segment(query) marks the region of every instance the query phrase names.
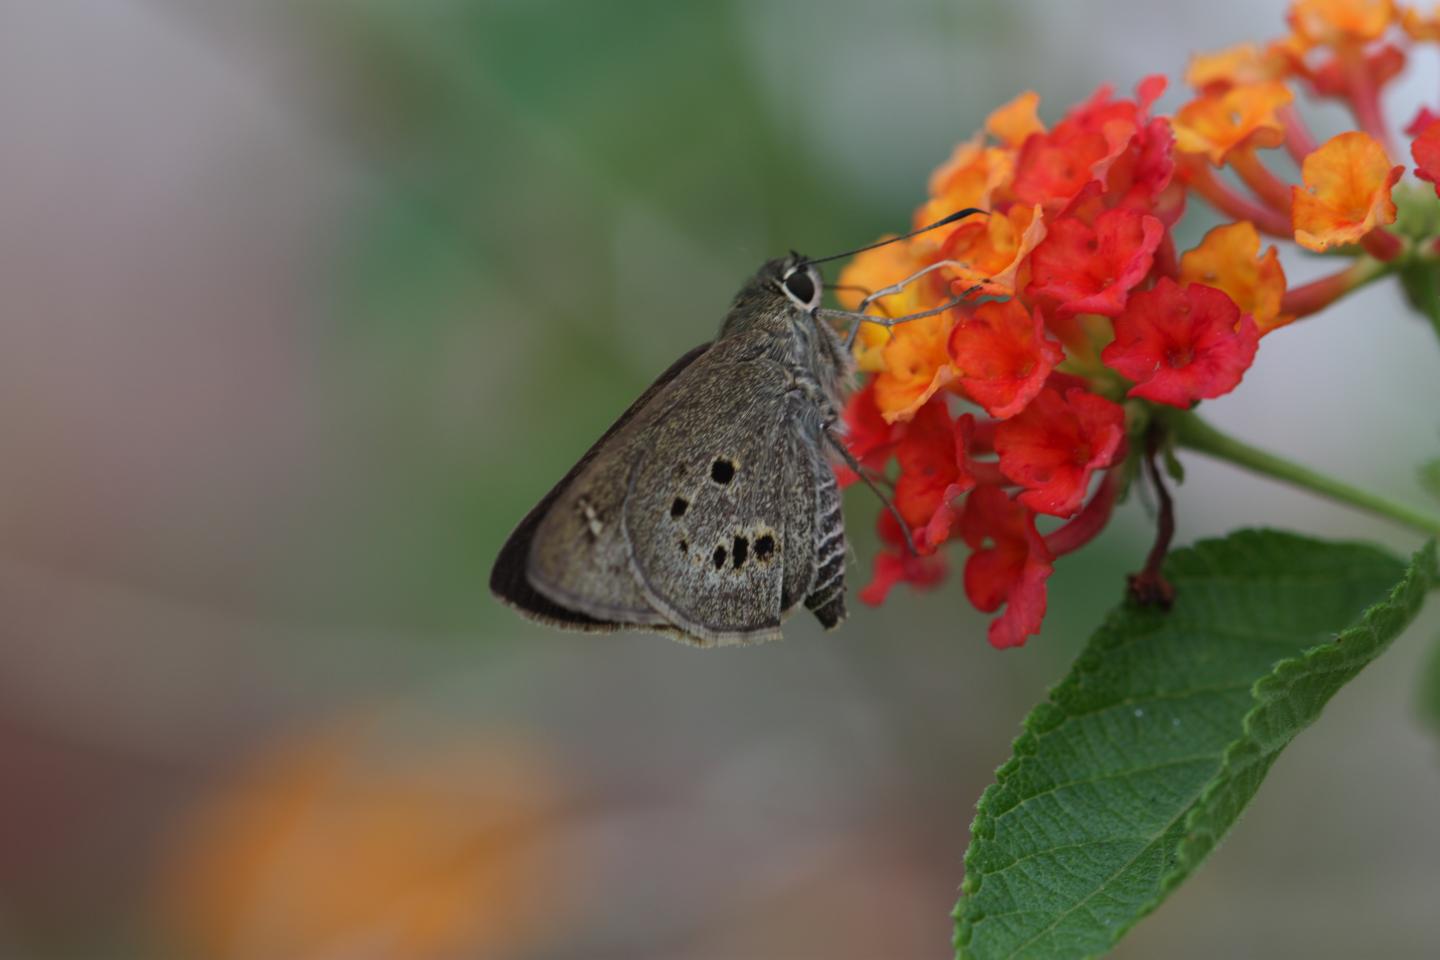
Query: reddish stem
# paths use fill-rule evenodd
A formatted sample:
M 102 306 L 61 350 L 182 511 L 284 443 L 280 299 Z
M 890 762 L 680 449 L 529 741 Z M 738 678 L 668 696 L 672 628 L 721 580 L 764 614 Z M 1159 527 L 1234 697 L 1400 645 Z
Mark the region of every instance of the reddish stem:
M 1105 473 L 1095 493 L 1076 516 L 1043 538 L 1052 556 L 1058 557 L 1074 551 L 1086 545 L 1104 529 L 1112 515 L 1122 483 L 1123 464 L 1117 464 Z
M 1346 79 L 1347 94 L 1346 98 L 1359 125 L 1382 145 L 1389 157 L 1397 155 L 1385 122 L 1379 100 L 1379 92 L 1369 71 L 1363 50 L 1345 46 L 1338 53 Z
M 1278 110 L 1285 134 L 1285 147 L 1297 165 L 1302 165 L 1305 158 L 1317 148 L 1317 143 L 1294 104 L 1287 104 Z
M 990 419 L 980 419 L 976 418 L 968 447 L 972 453 L 989 453 L 994 452 L 994 439 L 998 421 Z
M 1142 571 L 1129 577 L 1129 589 L 1132 597 L 1143 606 L 1160 606 L 1168 609 L 1174 601 L 1175 589 L 1162 574 L 1162 567 L 1175 531 L 1173 502 L 1156 461 L 1161 431 L 1159 425 L 1152 425 L 1146 434 L 1146 448 L 1143 459 L 1146 474 L 1156 492 L 1159 503 L 1156 538 Z
M 997 461 L 978 461 L 971 459 L 967 459 L 966 467 L 977 483 L 981 485 L 1006 486 L 1015 486 L 1014 482 L 1005 477 L 1001 470 Z
M 1178 279 L 1179 275 L 1179 261 L 1172 233 L 1166 230 L 1154 256 L 1154 269 L 1161 276 Z
M 1283 296 L 1280 309 L 1281 313 L 1302 317 L 1318 312 L 1328 306 L 1340 297 L 1386 272 L 1383 264 L 1370 260 L 1361 260 L 1333 274 L 1287 290 Z
M 1353 267 L 1287 290 L 1283 295 L 1280 310 L 1281 314 L 1291 314 L 1298 318 L 1320 311 L 1336 300 L 1350 288 L 1349 276 Z
M 1215 176 L 1202 159 L 1188 161 L 1184 169 L 1187 181 L 1196 192 L 1219 211 L 1236 220 L 1248 220 L 1259 230 L 1277 238 L 1290 239 L 1293 234 L 1290 218 L 1270 208 L 1262 206 L 1239 195 Z
M 1262 163 L 1253 146 L 1246 145 L 1230 154 L 1229 163 L 1247 186 L 1264 202 L 1288 219 L 1291 213 L 1291 187 L 1281 180 Z
M 1363 236 L 1360 241 L 1363 248 L 1372 256 L 1379 260 L 1387 262 L 1395 259 L 1403 250 L 1404 245 L 1402 240 L 1394 234 L 1381 227 L 1376 227 Z

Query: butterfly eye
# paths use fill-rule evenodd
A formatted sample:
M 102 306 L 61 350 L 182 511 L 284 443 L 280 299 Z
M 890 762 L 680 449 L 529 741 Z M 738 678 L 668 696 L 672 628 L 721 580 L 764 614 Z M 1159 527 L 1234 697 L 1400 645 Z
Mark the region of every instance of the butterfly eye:
M 788 293 L 798 301 L 808 305 L 814 300 L 816 292 L 814 283 L 808 270 L 802 267 L 797 269 L 784 279 L 783 283 Z

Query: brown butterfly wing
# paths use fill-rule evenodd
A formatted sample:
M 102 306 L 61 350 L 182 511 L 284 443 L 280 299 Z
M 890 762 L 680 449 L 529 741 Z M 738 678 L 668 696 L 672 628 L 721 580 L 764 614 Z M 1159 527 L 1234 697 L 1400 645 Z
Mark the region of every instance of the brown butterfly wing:
M 687 373 L 685 386 L 669 395 L 664 416 L 647 425 L 625 503 L 624 522 L 636 579 L 649 602 L 693 640 L 705 644 L 746 643 L 778 637 L 781 619 L 814 589 L 817 571 L 817 470 L 831 471 L 819 452 L 820 413 L 779 361 L 747 351 L 719 349 Z
M 561 628 L 601 632 L 636 627 L 655 629 L 663 627 L 663 618 L 646 605 L 627 611 L 614 610 L 615 617 L 593 608 L 591 613 L 557 600 L 536 589 L 529 576 L 532 548 L 537 532 L 558 501 L 567 493 L 576 477 L 586 472 L 599 453 L 631 424 L 637 415 L 647 408 L 656 395 L 710 348 L 710 344 L 703 344 L 686 353 L 667 369 L 623 414 L 526 516 L 512 533 L 499 553 L 490 575 L 490 590 L 496 597 L 532 619 Z

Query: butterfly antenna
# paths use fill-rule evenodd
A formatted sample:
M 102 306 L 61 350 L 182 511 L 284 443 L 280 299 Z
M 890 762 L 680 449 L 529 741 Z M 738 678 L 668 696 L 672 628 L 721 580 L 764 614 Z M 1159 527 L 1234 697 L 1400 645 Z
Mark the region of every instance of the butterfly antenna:
M 978 208 L 968 208 L 954 212 L 935 222 L 905 234 L 840 253 L 820 258 L 807 259 L 806 263 L 815 264 L 822 263 L 855 255 L 855 254 L 905 240 L 976 214 L 985 214 L 989 212 Z

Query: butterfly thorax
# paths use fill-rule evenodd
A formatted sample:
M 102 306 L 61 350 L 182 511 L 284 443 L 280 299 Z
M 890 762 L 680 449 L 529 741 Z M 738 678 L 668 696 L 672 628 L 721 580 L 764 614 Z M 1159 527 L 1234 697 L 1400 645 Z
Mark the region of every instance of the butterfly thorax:
M 829 422 L 842 408 L 853 377 L 853 366 L 839 336 L 815 314 L 821 292 L 818 273 L 797 254 L 767 262 L 738 293 L 720 329 L 719 339 L 747 342 L 753 350 L 783 364 L 794 376 L 797 387 L 811 394 Z M 786 289 L 785 278 L 799 270 L 807 273 L 813 296 L 808 304 L 802 304 L 794 294 Z

